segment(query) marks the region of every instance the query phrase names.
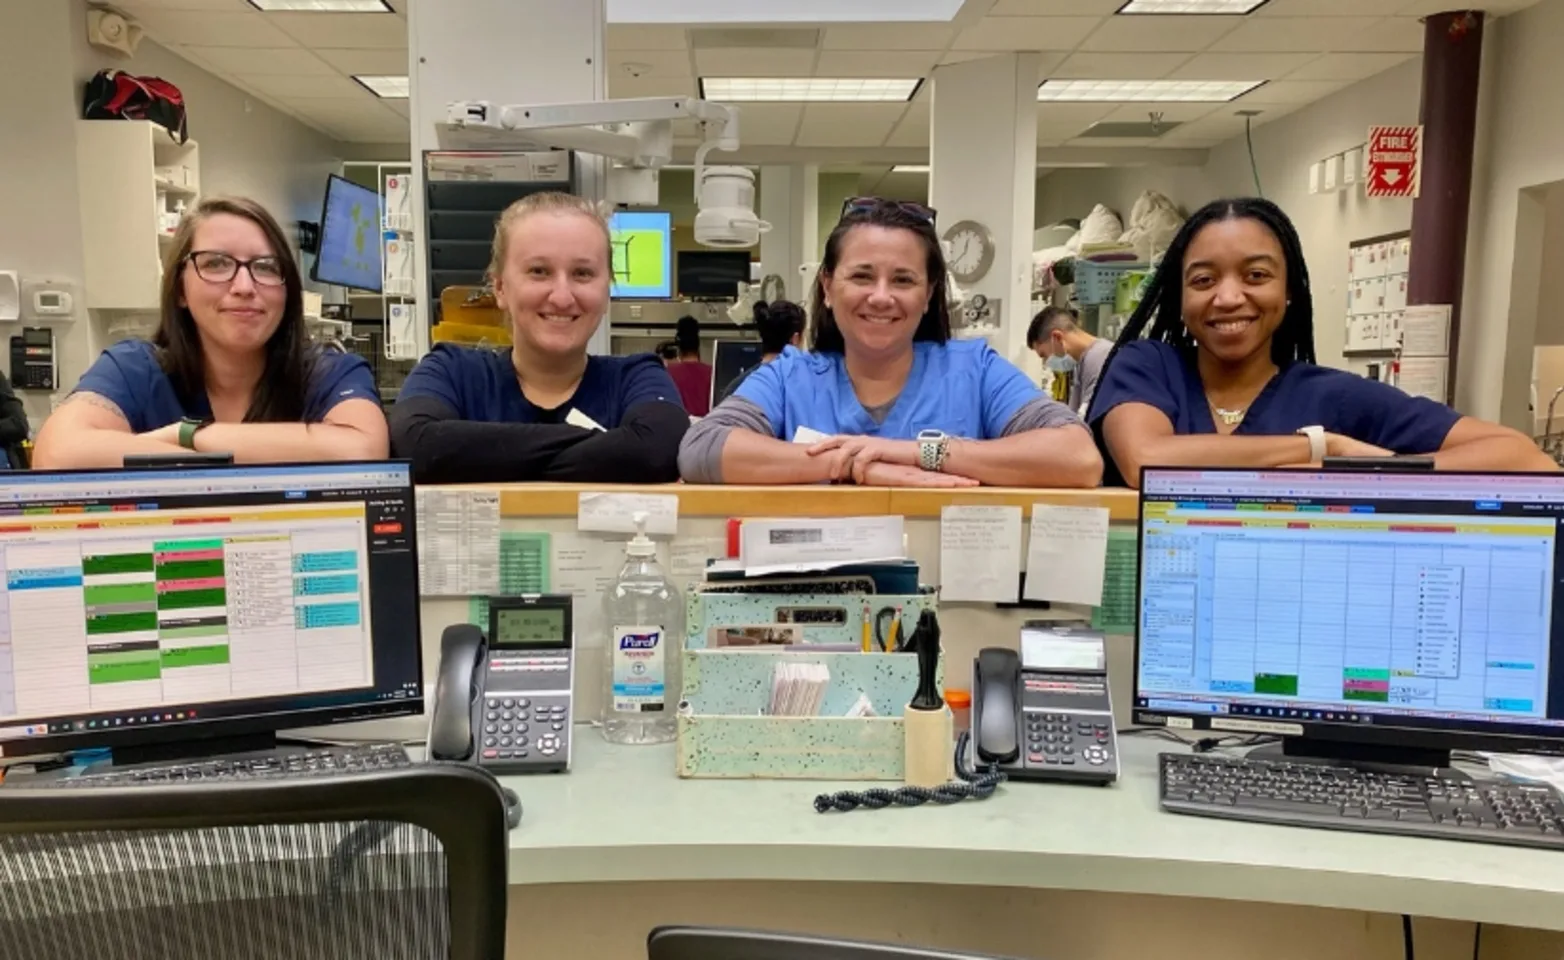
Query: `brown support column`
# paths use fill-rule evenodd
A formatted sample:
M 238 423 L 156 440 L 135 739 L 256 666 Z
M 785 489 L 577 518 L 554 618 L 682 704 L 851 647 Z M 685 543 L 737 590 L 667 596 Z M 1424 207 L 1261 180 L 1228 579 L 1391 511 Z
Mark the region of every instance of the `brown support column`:
M 1420 194 L 1413 204 L 1411 258 L 1408 281 L 1408 304 L 1452 304 L 1446 402 L 1453 402 L 1459 341 L 1466 244 L 1474 151 L 1484 17 L 1483 11 L 1460 11 L 1435 14 L 1425 20 L 1420 122 L 1423 126 L 1423 165 Z

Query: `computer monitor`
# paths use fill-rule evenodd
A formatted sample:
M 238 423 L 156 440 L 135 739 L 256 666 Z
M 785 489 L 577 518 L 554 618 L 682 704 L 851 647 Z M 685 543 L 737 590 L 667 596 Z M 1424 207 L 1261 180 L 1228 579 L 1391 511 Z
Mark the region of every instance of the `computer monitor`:
M 710 400 L 713 407 L 719 402 L 722 393 L 733 380 L 762 362 L 764 351 L 760 340 L 717 340 L 714 345 Z
M 1142 476 L 1134 714 L 1136 721 L 1180 729 L 1281 735 L 1286 753 L 1433 766 L 1447 764 L 1450 749 L 1564 752 L 1564 630 L 1560 522 L 1564 517 L 1564 474 L 1511 474 L 1167 468 L 1146 468 Z
M 612 261 L 611 298 L 616 299 L 669 299 L 673 289 L 671 214 L 667 211 L 633 211 L 621 210 L 614 212 L 609 220 Z
M 694 250 L 679 252 L 677 262 L 677 289 L 679 296 L 697 300 L 728 299 L 738 297 L 738 284 L 751 282 L 751 252 L 746 250 Z
M 396 461 L 277 466 L 164 467 L 125 471 L 37 471 L 0 474 L 0 746 L 0 755 L 13 756 L 87 748 L 113 748 L 115 763 L 256 749 L 274 745 L 277 730 L 423 711 L 414 499 L 409 464 Z
M 311 278 L 320 282 L 378 293 L 383 289 L 382 237 L 380 198 L 377 191 L 334 174 L 328 177 L 324 201 L 316 259 L 311 269 Z

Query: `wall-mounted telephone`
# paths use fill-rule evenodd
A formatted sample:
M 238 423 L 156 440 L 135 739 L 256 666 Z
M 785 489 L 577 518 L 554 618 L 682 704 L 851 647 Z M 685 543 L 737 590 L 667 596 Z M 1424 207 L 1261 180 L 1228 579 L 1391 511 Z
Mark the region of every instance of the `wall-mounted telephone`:
M 570 764 L 573 674 L 573 634 L 571 597 L 564 594 L 490 598 L 490 621 L 487 635 L 471 623 L 449 626 L 442 635 L 440 664 L 429 736 L 429 755 L 439 760 L 466 760 L 500 774 L 567 770 Z
M 55 359 L 55 337 L 52 329 L 44 327 L 23 327 L 21 334 L 10 337 L 11 379 L 15 388 L 26 390 L 53 390 L 58 382 Z
M 1118 751 L 1102 635 L 1030 623 L 1022 631 L 1022 654 L 1006 648 L 984 648 L 975 660 L 972 723 L 976 766 L 996 765 L 1012 779 L 1076 781 L 1106 785 L 1118 778 Z

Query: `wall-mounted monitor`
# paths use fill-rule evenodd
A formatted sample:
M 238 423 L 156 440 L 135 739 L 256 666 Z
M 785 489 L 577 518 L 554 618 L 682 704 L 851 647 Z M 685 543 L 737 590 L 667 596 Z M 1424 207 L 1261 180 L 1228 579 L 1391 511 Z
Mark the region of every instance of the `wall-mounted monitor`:
M 700 250 L 680 252 L 678 259 L 677 284 L 678 295 L 694 299 L 730 299 L 738 296 L 738 284 L 751 282 L 751 253 L 746 250 Z
M 328 179 L 319 232 L 318 251 L 310 274 L 313 280 L 377 293 L 382 290 L 383 280 L 380 203 L 379 194 L 373 189 L 332 174 Z
M 610 234 L 612 253 L 612 270 L 611 297 L 615 299 L 669 299 L 672 295 L 672 258 L 671 213 L 664 211 L 617 211 L 610 217 Z

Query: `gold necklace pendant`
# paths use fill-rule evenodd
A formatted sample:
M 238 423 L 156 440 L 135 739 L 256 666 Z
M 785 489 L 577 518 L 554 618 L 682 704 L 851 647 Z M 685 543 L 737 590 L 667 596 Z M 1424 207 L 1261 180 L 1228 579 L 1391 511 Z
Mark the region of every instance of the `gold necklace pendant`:
M 1245 417 L 1246 413 L 1246 408 L 1242 408 L 1233 410 L 1223 408 L 1212 405 L 1212 409 L 1224 424 L 1230 426 L 1235 426 L 1241 423 Z

